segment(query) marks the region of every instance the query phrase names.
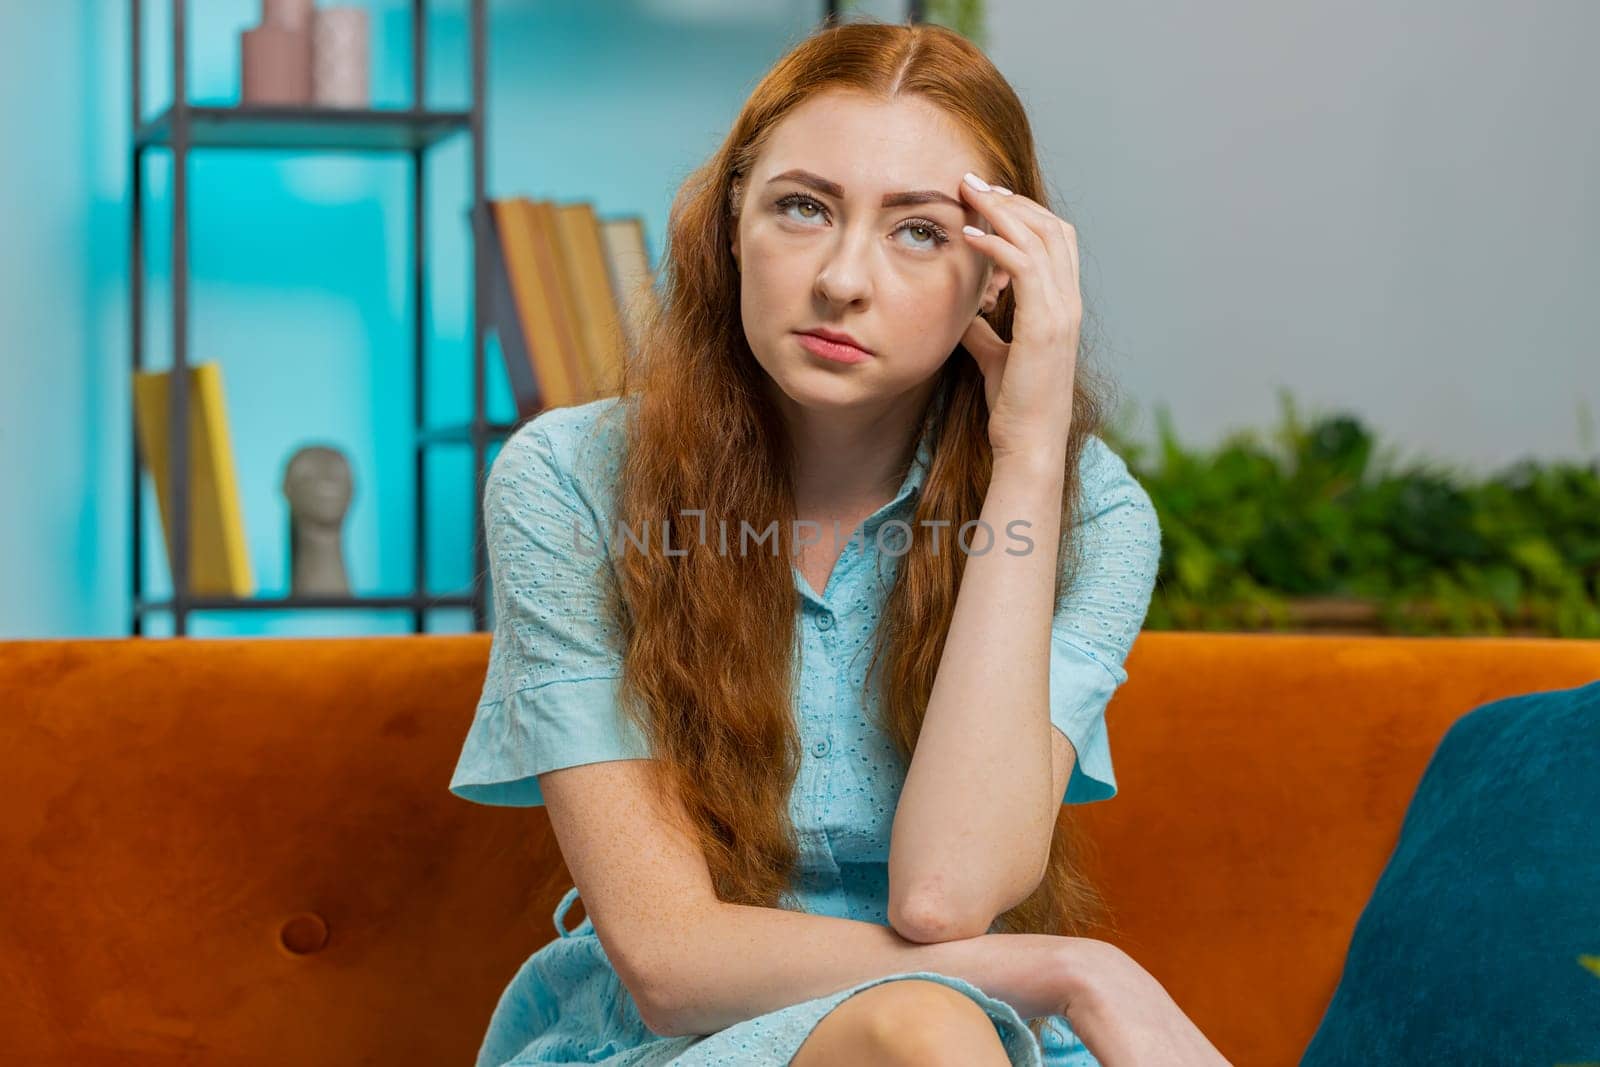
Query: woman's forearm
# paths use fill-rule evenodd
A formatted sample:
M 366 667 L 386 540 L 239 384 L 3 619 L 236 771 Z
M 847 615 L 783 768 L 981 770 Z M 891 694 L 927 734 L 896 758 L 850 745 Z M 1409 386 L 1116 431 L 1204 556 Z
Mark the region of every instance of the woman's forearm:
M 753 1017 L 887 975 L 923 969 L 965 979 L 1015 1008 L 1024 1019 L 1057 1013 L 1069 995 L 1070 946 L 1077 939 L 1035 934 L 987 934 L 972 938 L 929 944 L 906 941 L 891 928 L 874 923 L 771 908 L 719 903 L 703 912 L 691 913 L 670 936 L 649 973 L 647 1003 L 639 1004 L 650 1028 L 663 1035 L 708 1034 Z
M 929 703 L 893 821 L 890 856 L 891 919 L 896 929 L 918 942 L 986 931 L 996 916 L 1032 893 L 1044 868 L 1060 799 L 1054 790 L 1048 676 L 1063 487 L 1063 446 L 996 462 L 980 517 L 996 535 L 988 552 L 969 554 Z M 1006 526 L 1023 519 L 1032 548 L 1022 552 Z

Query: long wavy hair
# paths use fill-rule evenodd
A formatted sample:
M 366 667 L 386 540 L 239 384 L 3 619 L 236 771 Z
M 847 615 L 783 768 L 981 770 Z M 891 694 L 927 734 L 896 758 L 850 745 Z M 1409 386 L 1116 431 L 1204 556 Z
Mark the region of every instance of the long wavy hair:
M 798 908 L 789 888 L 799 854 L 788 805 L 802 754 L 794 712 L 798 596 L 792 569 L 794 504 L 790 442 L 741 325 L 739 274 L 729 248 L 741 207 L 739 191 L 774 127 L 796 106 L 821 91 L 847 90 L 884 100 L 916 95 L 937 104 L 967 132 L 992 180 L 1048 205 L 1028 119 L 1016 94 L 982 51 L 964 37 L 939 25 L 863 20 L 822 26 L 784 55 L 754 89 L 719 150 L 684 182 L 671 207 L 665 252 L 653 298 L 639 304 L 639 326 L 619 382 L 627 438 L 618 475 L 616 519 L 633 531 L 675 527 L 674 553 L 622 551 L 612 567 L 611 596 L 625 644 L 621 687 L 625 709 L 651 743 L 659 788 L 676 794 L 705 855 L 717 896 L 728 903 Z M 979 517 L 992 471 L 983 378 L 972 358 L 958 346 L 941 368 L 923 423 L 932 430 L 932 458 L 916 507 L 911 543 L 900 561 L 874 641 L 867 686 L 877 686 L 884 727 L 907 768 L 918 737 L 961 584 L 965 553 L 933 550 L 927 522 L 945 519 L 953 530 Z M 1035 892 L 999 917 L 998 930 L 1079 935 L 1107 910 L 1080 870 L 1083 841 L 1065 807 L 1056 820 L 1046 873 Z M 1075 542 L 1081 450 L 1102 424 L 1102 388 L 1080 357 L 1065 464 L 1058 604 L 1079 566 Z M 695 538 L 694 527 L 762 530 L 777 520 L 779 551 L 719 552 L 716 536 Z M 1009 285 L 986 317 L 1001 338 L 1010 339 L 1015 300 Z M 683 518 L 687 509 L 704 509 L 704 520 Z M 1029 1023 L 1039 1037 L 1045 1019 Z

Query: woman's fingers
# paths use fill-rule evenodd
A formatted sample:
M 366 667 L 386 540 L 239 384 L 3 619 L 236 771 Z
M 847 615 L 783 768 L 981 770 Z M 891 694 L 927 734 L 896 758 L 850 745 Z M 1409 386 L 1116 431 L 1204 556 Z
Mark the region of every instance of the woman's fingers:
M 1049 210 L 1043 205 L 1025 195 L 1006 192 L 1001 194 L 1008 202 L 1016 205 L 1028 213 L 1028 217 L 1041 229 L 1051 227 L 1059 228 L 1064 238 L 1065 247 L 1069 252 L 1075 280 L 1078 274 L 1078 253 L 1075 227 Z
M 1007 272 L 1020 310 L 1013 327 L 1013 336 L 1067 325 L 1071 317 L 1071 307 L 1068 295 L 1057 290 L 1052 266 L 1042 252 L 1033 258 L 998 234 L 987 234 L 970 226 L 963 226 L 966 241 L 993 260 Z
M 1019 299 L 1033 296 L 1031 290 L 1035 285 L 1033 265 L 1024 251 L 1012 244 L 997 233 L 987 233 L 969 225 L 962 228 L 968 242 L 993 260 L 1010 275 L 1012 287 L 1018 292 Z
M 996 187 L 980 191 L 965 178 L 961 184 L 963 195 L 991 224 L 997 233 L 1048 275 L 1038 280 L 1040 291 L 1066 297 L 1076 303 L 1079 295 L 1076 229 L 1032 199 L 1020 194 L 999 192 Z M 1019 298 L 1023 296 L 1027 281 L 1018 291 Z M 1017 272 L 1008 266 L 1007 270 L 1016 277 Z
M 1054 272 L 1050 249 L 1046 245 L 1044 236 L 1025 217 L 1021 210 L 1006 202 L 1015 199 L 990 189 L 980 190 L 971 181 L 977 176 L 968 173 L 961 183 L 962 196 L 988 221 L 995 232 L 1016 249 L 1046 277 L 1034 279 L 1021 279 L 1013 272 L 1014 283 L 1023 286 L 1018 291 L 1019 297 L 1026 297 L 1025 288 L 1031 284 L 1048 289 L 1052 282 L 1050 277 Z
M 1046 234 L 1046 244 L 1051 250 L 1053 261 L 1057 263 L 1062 280 L 1062 291 L 1071 294 L 1077 293 L 1079 286 L 1079 263 L 1077 237 L 1075 227 L 1036 202 L 1019 194 L 1013 194 L 1005 199 L 1016 204 L 1020 209 L 1026 212 L 1030 222 Z

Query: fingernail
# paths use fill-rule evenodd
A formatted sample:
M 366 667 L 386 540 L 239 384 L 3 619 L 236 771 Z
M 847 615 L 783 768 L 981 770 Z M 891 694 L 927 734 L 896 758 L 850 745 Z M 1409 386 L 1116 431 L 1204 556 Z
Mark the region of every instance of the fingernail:
M 974 237 L 980 237 L 985 235 L 984 231 L 969 224 L 963 226 L 963 232 Z
M 974 173 L 969 171 L 963 177 L 965 182 L 974 189 L 978 191 L 990 191 L 990 186 Z
M 1010 196 L 1015 195 L 1012 191 L 1004 187 L 996 185 L 997 186 L 993 186 L 993 190 L 1001 195 Z

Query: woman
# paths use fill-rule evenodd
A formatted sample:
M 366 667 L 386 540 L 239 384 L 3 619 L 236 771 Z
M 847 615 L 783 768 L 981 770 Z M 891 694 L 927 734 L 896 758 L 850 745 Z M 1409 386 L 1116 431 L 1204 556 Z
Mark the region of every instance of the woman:
M 682 187 L 672 209 L 662 292 L 614 398 L 542 413 L 512 436 L 493 465 L 483 498 L 497 616 L 487 681 L 450 788 L 477 803 L 545 806 L 574 884 L 554 916 L 559 937 L 529 958 L 501 996 L 477 1064 L 1088 1064 L 1224 1062 L 1152 978 L 1109 944 L 1081 936 L 1098 903 L 1077 871 L 1066 805 L 1116 794 L 1103 716 L 1147 607 L 1160 552 L 1150 500 L 1098 437 L 1102 404 L 1077 363 L 1081 313 L 1074 231 L 1046 209 L 1027 120 L 1015 95 L 979 49 L 941 27 L 859 21 L 822 29 L 787 54 L 754 90 L 720 151 Z M 563 918 L 581 889 L 587 918 L 570 932 Z

